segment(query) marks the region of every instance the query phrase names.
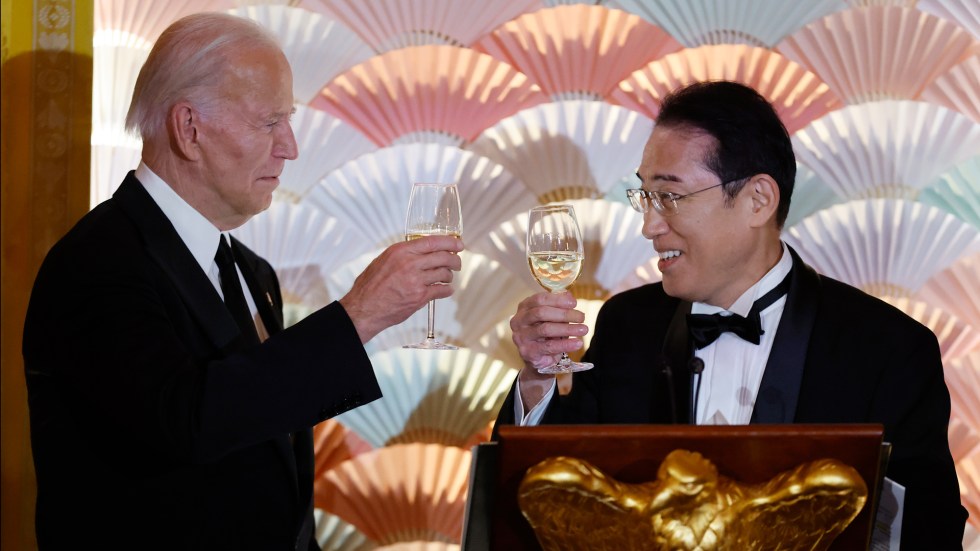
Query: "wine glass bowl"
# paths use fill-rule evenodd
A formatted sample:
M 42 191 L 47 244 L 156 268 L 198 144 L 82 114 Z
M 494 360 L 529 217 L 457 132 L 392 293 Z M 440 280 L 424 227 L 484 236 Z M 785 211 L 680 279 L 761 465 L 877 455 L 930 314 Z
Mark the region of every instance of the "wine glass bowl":
M 405 230 L 406 242 L 428 236 L 442 235 L 460 238 L 462 233 L 462 218 L 457 186 L 456 184 L 433 183 L 415 183 L 413 186 L 406 215 Z M 428 304 L 427 334 L 424 340 L 413 344 L 403 345 L 403 348 L 438 350 L 457 350 L 456 346 L 441 342 L 434 337 L 434 321 L 435 301 L 431 300 Z
M 546 290 L 556 294 L 564 291 L 580 276 L 584 255 L 584 246 L 574 209 L 571 205 L 560 204 L 535 207 L 529 210 L 526 249 L 529 268 L 536 281 Z M 573 362 L 564 352 L 561 358 L 553 365 L 538 369 L 539 373 L 548 374 L 568 373 L 592 369 L 592 363 Z

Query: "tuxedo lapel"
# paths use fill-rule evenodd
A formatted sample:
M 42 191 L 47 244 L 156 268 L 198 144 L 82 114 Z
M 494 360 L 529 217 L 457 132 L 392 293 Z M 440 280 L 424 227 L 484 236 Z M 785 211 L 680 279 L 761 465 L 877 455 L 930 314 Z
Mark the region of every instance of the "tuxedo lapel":
M 232 236 L 230 244 L 241 272 L 268 334 L 272 336 L 282 331 L 281 303 L 276 305 L 274 297 L 279 298 L 278 284 L 274 279 L 274 272 L 267 273 L 265 277 L 260 277 L 260 267 L 257 255 Z M 283 460 L 285 467 L 290 473 L 297 492 L 298 503 L 303 507 L 311 497 L 309 491 L 304 491 L 307 486 L 312 487 L 312 460 L 306 460 L 306 454 L 312 454 L 312 437 L 309 430 L 292 433 L 292 443 L 286 435 L 275 439 L 276 446 Z
M 691 311 L 692 303 L 685 301 L 681 301 L 676 308 L 665 335 L 663 352 L 664 362 L 664 373 L 667 377 L 667 384 L 671 386 L 670 390 L 673 410 L 670 415 L 673 422 L 691 424 L 695 421 L 690 412 L 691 396 L 691 374 L 688 366 L 691 356 L 688 328 L 686 318 Z
M 232 236 L 231 241 L 231 247 L 237 260 L 240 259 L 239 267 L 246 282 L 251 295 L 264 325 L 269 335 L 274 335 L 283 329 L 283 321 L 281 311 L 281 304 L 277 305 L 274 298 L 279 296 L 277 290 L 272 288 L 275 282 L 263 281 L 257 274 L 257 258 L 255 254 Z
M 793 263 L 790 287 L 775 338 L 763 376 L 751 421 L 753 423 L 792 423 L 795 416 L 810 339 L 819 303 L 819 279 L 816 273 L 804 263 L 793 249 L 789 248 Z
M 113 197 L 143 235 L 147 252 L 169 278 L 183 298 L 186 308 L 199 320 L 201 329 L 218 350 L 227 351 L 241 340 L 239 329 L 210 281 L 179 236 L 171 223 L 139 182 L 131 170 Z

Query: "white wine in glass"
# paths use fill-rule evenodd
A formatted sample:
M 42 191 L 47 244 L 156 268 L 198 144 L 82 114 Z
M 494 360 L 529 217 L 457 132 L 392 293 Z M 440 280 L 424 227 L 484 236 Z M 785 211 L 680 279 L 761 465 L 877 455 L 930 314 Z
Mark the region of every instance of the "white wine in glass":
M 551 293 L 561 293 L 579 277 L 584 259 L 584 245 L 572 205 L 550 205 L 531 208 L 529 213 L 526 248 L 530 271 L 539 284 Z M 572 361 L 564 352 L 561 358 L 553 365 L 538 369 L 539 373 L 548 374 L 569 373 L 591 369 L 594 364 Z
M 417 183 L 413 185 L 406 217 L 405 234 L 408 241 L 432 235 L 442 235 L 460 237 L 462 233 L 462 219 L 457 184 Z M 409 348 L 439 350 L 457 350 L 456 346 L 438 341 L 434 333 L 434 316 L 435 300 L 428 302 L 427 334 L 423 341 L 413 344 L 403 345 L 403 348 Z

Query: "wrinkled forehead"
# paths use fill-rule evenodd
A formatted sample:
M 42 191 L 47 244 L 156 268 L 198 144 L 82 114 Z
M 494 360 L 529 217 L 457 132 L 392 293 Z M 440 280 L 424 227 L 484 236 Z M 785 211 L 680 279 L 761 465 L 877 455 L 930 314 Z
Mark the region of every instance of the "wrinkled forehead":
M 237 52 L 228 59 L 225 65 L 219 93 L 222 99 L 252 101 L 261 100 L 276 102 L 292 103 L 292 75 L 290 67 L 284 55 L 279 49 L 270 47 L 260 47 L 246 51 Z

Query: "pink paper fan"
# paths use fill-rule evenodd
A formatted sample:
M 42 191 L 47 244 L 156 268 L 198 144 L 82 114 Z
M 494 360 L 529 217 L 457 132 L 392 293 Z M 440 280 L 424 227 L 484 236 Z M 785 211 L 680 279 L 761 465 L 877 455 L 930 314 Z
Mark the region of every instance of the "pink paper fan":
M 467 46 L 500 24 L 526 12 L 540 7 L 540 0 L 482 0 L 478 2 L 461 2 L 457 0 L 318 0 L 327 12 L 350 28 L 379 53 L 406 47 L 435 44 Z
M 489 56 L 471 50 L 449 46 L 421 46 L 396 50 L 373 58 L 345 72 L 325 87 L 313 105 L 335 115 L 361 131 L 380 146 L 422 140 L 457 146 L 474 138 L 483 130 L 501 119 L 546 100 L 540 89 L 512 67 Z
M 959 259 L 952 265 L 931 277 L 914 297 L 948 311 L 980 331 L 980 254 L 973 254 Z
M 601 100 L 619 82 L 637 68 L 668 53 L 679 50 L 682 46 L 667 33 L 634 15 L 600 6 L 568 5 L 544 9 L 523 15 L 502 25 L 473 45 L 474 49 L 487 53 L 515 67 L 525 74 L 553 99 L 584 99 Z
M 980 331 L 971 326 L 951 313 L 933 305 L 918 300 L 885 296 L 881 298 L 895 306 L 933 331 L 937 338 L 944 363 L 954 362 L 980 347 Z
M 924 89 L 921 95 L 921 99 L 947 107 L 970 117 L 980 124 L 980 50 L 978 53 L 969 57 L 938 77 Z
M 609 101 L 640 112 L 651 118 L 656 118 L 662 98 L 671 91 L 694 82 L 708 80 L 734 80 L 753 87 L 771 101 L 791 134 L 812 121 L 842 106 L 841 100 L 814 74 L 793 61 L 767 49 L 742 45 L 716 45 L 684 50 L 666 56 L 639 69 L 618 84 L 608 97 Z
M 834 13 L 810 24 L 786 38 L 775 48 L 778 52 L 817 74 L 832 90 L 850 104 L 885 99 L 911 99 L 919 97 L 923 89 L 967 55 L 974 41 L 968 33 L 949 21 L 912 9 L 889 6 L 873 6 Z

